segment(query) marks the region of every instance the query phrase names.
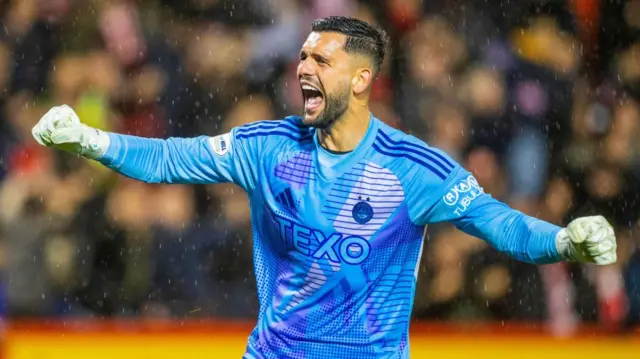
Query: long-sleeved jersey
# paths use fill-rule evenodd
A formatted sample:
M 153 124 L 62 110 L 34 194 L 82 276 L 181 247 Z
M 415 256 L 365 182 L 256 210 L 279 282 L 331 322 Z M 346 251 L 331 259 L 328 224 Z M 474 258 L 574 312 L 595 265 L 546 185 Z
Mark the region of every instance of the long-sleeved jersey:
M 124 175 L 151 183 L 210 183 L 233 182 L 248 192 L 252 219 L 255 274 L 260 305 L 257 325 L 249 337 L 244 358 L 409 358 L 409 325 L 425 229 L 429 223 L 449 222 L 519 260 L 535 263 L 548 263 L 561 260 L 554 243 L 560 228 L 515 211 L 486 193 L 471 174 L 443 152 L 385 124 L 372 116 L 367 133 L 355 149 L 347 154 L 333 154 L 319 145 L 315 128 L 305 126 L 299 117 L 257 122 L 235 128 L 229 133 L 212 137 L 152 139 L 110 134 L 110 147 L 100 162 Z

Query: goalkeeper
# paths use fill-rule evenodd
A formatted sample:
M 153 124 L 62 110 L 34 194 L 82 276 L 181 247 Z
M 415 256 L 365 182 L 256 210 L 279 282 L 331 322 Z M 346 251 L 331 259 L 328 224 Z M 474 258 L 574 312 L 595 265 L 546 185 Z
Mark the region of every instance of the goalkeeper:
M 297 73 L 304 102 L 303 114 L 274 121 L 261 121 L 234 128 L 228 133 L 212 137 L 153 139 L 109 133 L 85 126 L 69 106 L 53 107 L 33 129 L 33 135 L 40 144 L 74 153 L 99 162 L 125 176 L 151 183 L 213 183 L 232 182 L 243 188 L 250 198 L 254 249 L 254 267 L 260 304 L 257 324 L 248 339 L 244 358 L 409 358 L 409 324 L 426 225 L 446 221 L 520 261 L 542 264 L 564 261 L 576 261 L 606 265 L 616 262 L 616 243 L 613 229 L 602 216 L 577 218 L 564 229 L 516 211 L 486 194 L 471 174 L 443 152 L 386 125 L 369 112 L 370 88 L 384 59 L 388 39 L 384 31 L 359 20 L 339 16 L 316 20 L 307 39 L 302 46 Z

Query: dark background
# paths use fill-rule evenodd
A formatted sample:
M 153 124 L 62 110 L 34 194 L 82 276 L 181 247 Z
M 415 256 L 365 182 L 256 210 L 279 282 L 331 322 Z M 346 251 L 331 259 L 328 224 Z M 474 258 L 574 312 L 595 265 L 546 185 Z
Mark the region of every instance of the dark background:
M 489 320 L 548 321 L 553 334 L 570 334 L 579 322 L 593 322 L 608 328 L 620 328 L 637 321 L 640 311 L 640 256 L 638 245 L 640 162 L 640 1 L 577 0 L 573 1 L 390 0 L 368 1 L 344 0 L 146 0 L 134 1 L 0 0 L 0 261 L 2 310 L 6 317 L 217 317 L 254 318 L 257 308 L 253 270 L 247 196 L 232 185 L 201 186 L 149 185 L 125 179 L 90 162 L 37 146 L 29 130 L 52 105 L 70 104 L 87 124 L 111 131 L 152 137 L 216 135 L 244 123 L 300 113 L 301 98 L 295 75 L 299 48 L 308 34 L 312 19 L 335 14 L 349 15 L 380 24 L 390 32 L 393 46 L 374 88 L 372 112 L 382 120 L 441 148 L 472 171 L 487 192 L 521 211 L 564 226 L 576 216 L 602 214 L 615 226 L 619 242 L 618 264 L 606 267 L 570 265 L 534 266 L 507 259 L 479 241 L 444 225 L 431 227 L 422 262 L 414 310 L 415 320 Z

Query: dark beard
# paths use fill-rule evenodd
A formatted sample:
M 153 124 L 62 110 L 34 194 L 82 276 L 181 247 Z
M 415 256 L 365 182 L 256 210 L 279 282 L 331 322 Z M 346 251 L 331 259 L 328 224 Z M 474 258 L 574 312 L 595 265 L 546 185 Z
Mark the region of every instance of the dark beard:
M 332 95 L 327 94 L 325 100 L 325 107 L 315 120 L 310 123 L 304 123 L 307 125 L 323 130 L 330 128 L 340 116 L 344 114 L 348 108 L 349 102 L 350 88 L 346 85 L 343 91 L 335 91 L 339 93 L 331 94 Z

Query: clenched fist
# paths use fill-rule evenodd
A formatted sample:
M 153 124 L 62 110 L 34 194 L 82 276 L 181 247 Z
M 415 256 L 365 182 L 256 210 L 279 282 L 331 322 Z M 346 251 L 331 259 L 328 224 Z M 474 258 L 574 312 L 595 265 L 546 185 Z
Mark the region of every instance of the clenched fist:
M 90 127 L 82 123 L 72 108 L 66 105 L 54 107 L 48 111 L 32 129 L 32 134 L 36 141 L 44 146 L 53 147 L 68 152 L 81 155 L 88 158 L 96 159 L 102 156 L 107 150 L 109 143 L 109 138 L 107 134 L 99 130 Z
M 604 265 L 615 263 L 617 259 L 616 251 L 617 247 L 614 230 L 604 217 L 600 216 L 593 216 L 574 219 L 567 227 L 559 232 L 556 243 L 559 251 L 562 254 L 569 260 Z

